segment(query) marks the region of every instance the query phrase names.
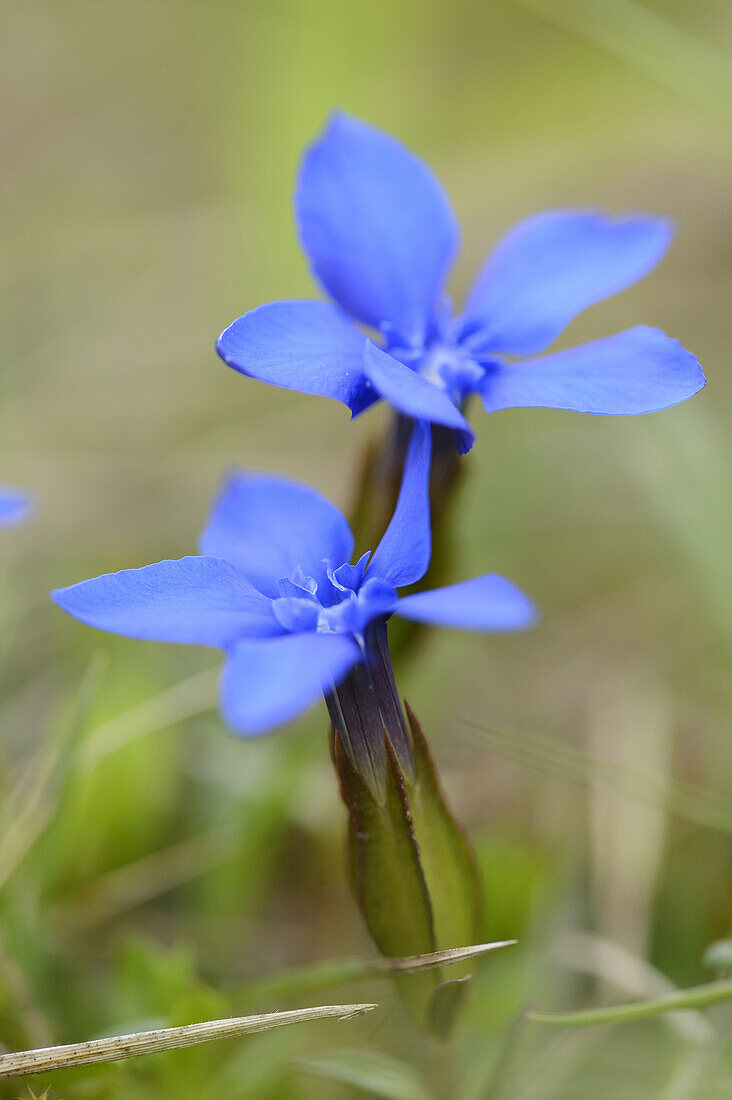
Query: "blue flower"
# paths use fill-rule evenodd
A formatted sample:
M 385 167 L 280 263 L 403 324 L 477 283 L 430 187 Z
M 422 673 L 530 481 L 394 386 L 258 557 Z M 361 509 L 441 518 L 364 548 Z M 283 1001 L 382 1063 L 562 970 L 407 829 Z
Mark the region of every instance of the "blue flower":
M 51 597 L 67 612 L 89 625 L 135 638 L 221 647 L 227 654 L 222 687 L 222 708 L 229 723 L 241 733 L 258 733 L 290 719 L 333 688 L 364 655 L 364 632 L 369 624 L 395 614 L 416 621 L 472 630 L 515 630 L 531 626 L 536 615 L 529 599 L 507 580 L 494 573 L 444 588 L 398 597 L 396 589 L 416 582 L 426 573 L 431 551 L 428 493 L 430 434 L 427 425 L 417 424 L 412 434 L 396 510 L 377 550 L 350 564 L 355 540 L 342 513 L 313 489 L 283 478 L 239 473 L 228 478 L 199 544 L 202 554 L 97 577 L 53 592 Z
M 461 411 L 469 395 L 479 393 L 488 412 L 513 407 L 539 406 L 606 415 L 626 415 L 657 411 L 688 399 L 706 383 L 696 358 L 657 329 L 642 326 L 572 349 L 537 358 L 579 312 L 641 279 L 661 260 L 673 233 L 667 220 L 642 216 L 610 217 L 591 211 L 548 211 L 520 223 L 500 242 L 477 277 L 462 313 L 455 316 L 442 288 L 458 246 L 458 228 L 444 191 L 429 170 L 394 139 L 344 114 L 337 114 L 303 159 L 296 194 L 296 213 L 301 240 L 314 274 L 333 301 L 279 301 L 262 306 L 237 319 L 220 335 L 216 348 L 226 363 L 244 374 L 286 388 L 339 399 L 356 415 L 382 397 L 402 414 L 455 428 L 458 450 L 469 450 L 474 436 Z M 379 332 L 378 343 L 367 339 L 354 322 Z
M 25 493 L 16 489 L 4 487 L 0 487 L 0 526 L 14 526 L 25 522 L 31 515 L 33 508 L 32 499 Z

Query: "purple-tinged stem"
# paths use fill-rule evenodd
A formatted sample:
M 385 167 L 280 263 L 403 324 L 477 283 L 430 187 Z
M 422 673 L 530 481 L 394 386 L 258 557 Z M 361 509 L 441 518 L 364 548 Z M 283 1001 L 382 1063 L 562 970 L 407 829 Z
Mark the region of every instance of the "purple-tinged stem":
M 352 764 L 379 803 L 385 800 L 387 763 L 385 736 L 389 740 L 406 779 L 414 781 L 415 771 L 411 738 L 396 685 L 387 640 L 386 619 L 369 624 L 363 639 L 363 661 L 354 666 L 344 679 L 325 696 L 333 728 Z

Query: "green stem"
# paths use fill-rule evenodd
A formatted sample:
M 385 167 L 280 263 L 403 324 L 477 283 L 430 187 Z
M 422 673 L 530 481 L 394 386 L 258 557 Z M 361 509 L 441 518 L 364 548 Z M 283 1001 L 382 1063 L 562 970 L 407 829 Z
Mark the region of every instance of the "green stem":
M 412 428 L 412 420 L 395 414 L 389 423 L 383 438 L 369 448 L 364 460 L 351 518 L 357 546 L 373 549 L 377 546 L 392 516 L 400 488 L 406 451 Z M 455 450 L 453 430 L 437 425 L 432 425 L 433 450 L 430 477 L 430 505 L 433 537 L 431 561 L 427 575 L 413 587 L 415 591 L 447 583 L 454 554 L 453 527 L 448 513 L 454 508 L 464 463 Z M 390 647 L 393 658 L 400 661 L 424 633 L 423 625 L 402 620 L 393 623 L 390 632 Z
M 567 1013 L 557 1013 L 527 1012 L 527 1018 L 533 1021 L 558 1027 L 584 1027 L 633 1021 L 647 1018 L 667 1012 L 700 1008 L 732 999 L 732 979 L 705 984 L 676 992 L 659 998 L 633 1003 Z

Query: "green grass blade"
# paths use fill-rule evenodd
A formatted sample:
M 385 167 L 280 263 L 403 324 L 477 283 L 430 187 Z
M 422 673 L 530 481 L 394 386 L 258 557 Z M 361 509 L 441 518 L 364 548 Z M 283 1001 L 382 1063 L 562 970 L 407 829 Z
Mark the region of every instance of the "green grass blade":
M 107 667 L 107 657 L 98 652 L 92 657 L 71 704 L 69 716 L 63 721 L 32 763 L 30 783 L 26 777 L 21 777 L 16 792 L 11 792 L 6 804 L 0 846 L 0 888 L 4 885 L 43 833 L 55 814 L 78 742 L 83 733 Z
M 104 722 L 92 730 L 78 749 L 76 765 L 80 772 L 90 772 L 107 757 L 139 739 L 169 727 L 185 719 L 204 713 L 217 705 L 220 675 L 219 668 L 210 668 L 185 679 Z

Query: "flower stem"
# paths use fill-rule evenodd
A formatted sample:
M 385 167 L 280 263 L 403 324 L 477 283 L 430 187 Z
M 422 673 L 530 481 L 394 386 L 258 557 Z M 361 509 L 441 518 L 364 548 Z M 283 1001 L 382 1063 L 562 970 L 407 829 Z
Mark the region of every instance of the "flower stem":
M 359 546 L 372 549 L 377 546 L 393 513 L 400 488 L 406 453 L 413 422 L 408 418 L 396 414 L 391 420 L 383 437 L 373 443 L 365 454 L 352 515 L 352 526 Z M 432 459 L 430 477 L 430 501 L 433 538 L 431 564 L 427 575 L 415 586 L 415 590 L 446 583 L 449 572 L 447 567 L 454 554 L 452 527 L 449 521 L 449 512 L 454 506 L 464 464 L 455 450 L 453 429 L 432 425 Z M 421 624 L 400 621 L 392 627 L 391 651 L 395 660 L 401 659 L 423 632 Z

